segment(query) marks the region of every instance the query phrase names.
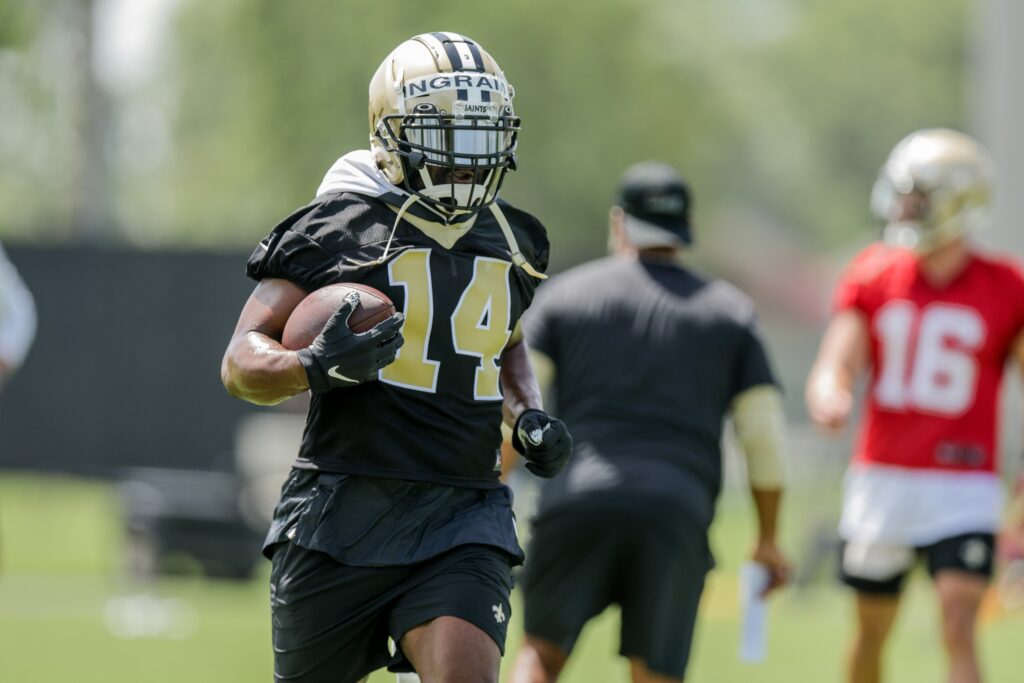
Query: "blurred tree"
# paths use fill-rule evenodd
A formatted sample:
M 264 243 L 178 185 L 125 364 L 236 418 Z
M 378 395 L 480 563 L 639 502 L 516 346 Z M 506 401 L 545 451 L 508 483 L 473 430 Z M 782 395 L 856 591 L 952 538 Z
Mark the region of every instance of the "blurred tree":
M 551 228 L 557 268 L 603 252 L 605 213 L 622 167 L 649 156 L 676 164 L 696 187 L 699 229 L 709 242 L 738 249 L 735 230 L 782 236 L 813 247 L 829 247 L 868 233 L 867 194 L 885 151 L 907 131 L 926 125 L 965 125 L 968 0 L 865 0 L 855 3 L 824 3 L 811 0 L 523 0 L 496 6 L 440 0 L 430 2 L 307 0 L 285 3 L 268 0 L 179 0 L 165 65 L 146 82 L 115 95 L 113 175 L 116 218 L 123 234 L 136 242 L 250 245 L 293 207 L 309 200 L 324 171 L 340 153 L 367 145 L 366 88 L 374 69 L 393 46 L 417 32 L 448 29 L 475 37 L 495 55 L 517 89 L 516 109 L 524 118 L 519 170 L 506 184 L 505 197 L 536 212 Z M 23 158 L 0 172 L 0 200 L 40 207 L 39 193 L 21 182 Z M 42 212 L 14 210 L 0 229 L 23 229 L 56 208 Z M 0 7 L 43 18 L 60 0 L 47 0 L 29 10 L 11 0 L 0 0 Z M 18 19 L 14 33 L 42 35 L 32 20 Z M 148 103 L 145 116 L 126 116 L 128 106 Z M 0 94 L 8 86 L 0 58 Z M 0 105 L 0 129 L 10 108 Z
M 107 93 L 99 84 L 94 63 L 96 33 L 95 24 L 96 0 L 78 0 L 70 4 L 71 19 L 68 40 L 72 47 L 72 79 L 71 102 L 73 110 L 73 153 L 70 183 L 68 230 L 71 234 L 96 239 L 104 238 L 110 231 L 113 221 L 110 211 L 109 167 L 107 153 L 107 140 L 110 116 Z
M 0 49 L 24 48 L 38 30 L 39 15 L 40 11 L 38 5 L 32 5 L 16 0 L 0 0 Z
M 25 3 L 18 0 L 0 0 L 0 159 L 4 160 L 0 165 L 0 237 L 19 232 L 34 232 L 42 225 L 50 229 L 67 224 L 67 206 L 51 200 L 52 195 L 66 192 L 69 176 L 64 170 L 70 163 L 69 147 L 73 129 L 70 112 L 57 106 L 70 83 L 54 66 L 58 63 L 66 64 L 63 41 L 56 38 L 65 33 L 68 25 L 64 4 L 59 0 L 41 0 L 37 3 Z
M 105 147 L 109 115 L 104 91 L 98 85 L 92 68 L 94 0 L 41 0 L 35 4 L 0 0 L 0 156 L 11 161 L 0 167 L 0 202 L 6 210 L 0 223 L 2 233 L 23 233 L 37 239 L 52 240 L 79 234 L 95 239 L 109 233 L 112 222 Z

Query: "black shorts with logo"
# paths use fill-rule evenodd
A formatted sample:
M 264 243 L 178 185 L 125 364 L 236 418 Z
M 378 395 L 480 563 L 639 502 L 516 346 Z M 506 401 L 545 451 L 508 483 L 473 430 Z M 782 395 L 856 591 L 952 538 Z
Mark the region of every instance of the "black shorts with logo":
M 346 683 L 358 681 L 371 672 L 386 666 L 392 671 L 413 671 L 400 649 L 392 649 L 410 629 L 441 616 L 454 616 L 469 622 L 486 632 L 503 652 L 510 612 L 509 596 L 512 586 L 509 556 L 493 547 L 474 545 L 458 547 L 438 557 L 416 565 L 391 567 L 353 567 L 339 563 L 324 553 L 306 550 L 293 543 L 280 544 L 273 550 L 271 580 L 272 636 L 275 655 L 275 682 Z
M 914 559 L 923 559 L 929 574 L 933 577 L 945 570 L 953 570 L 976 575 L 986 580 L 992 579 L 995 536 L 989 532 L 972 532 L 945 538 L 930 544 L 909 548 Z M 889 576 L 861 576 L 847 561 L 846 556 L 850 543 L 844 542 L 840 545 L 839 577 L 842 582 L 859 592 L 877 595 L 898 595 L 902 590 L 905 579 L 913 567 L 913 560 L 892 571 Z
M 651 671 L 682 679 L 687 665 L 700 597 L 707 572 L 714 566 L 704 527 L 674 505 L 607 494 L 561 505 L 547 511 L 535 520 L 522 579 L 526 634 L 551 642 L 570 653 L 584 624 L 613 603 L 621 607 L 620 655 L 641 658 Z
M 295 470 L 286 483 L 263 551 L 272 561 L 270 588 L 276 681 L 309 683 L 358 681 L 373 670 L 386 666 L 393 671 L 413 670 L 399 649 L 393 648 L 410 629 L 441 616 L 454 616 L 470 622 L 488 634 L 503 652 L 510 615 L 511 569 L 523 557 L 515 538 L 509 491 L 502 489 L 460 489 L 432 484 Z

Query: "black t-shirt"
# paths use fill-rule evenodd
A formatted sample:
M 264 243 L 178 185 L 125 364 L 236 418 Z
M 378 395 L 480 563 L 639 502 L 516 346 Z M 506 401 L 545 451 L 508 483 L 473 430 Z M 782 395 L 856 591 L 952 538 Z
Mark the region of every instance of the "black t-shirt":
M 681 506 L 709 525 L 722 477 L 720 444 L 723 422 L 734 396 L 754 386 L 776 383 L 758 331 L 754 306 L 746 296 L 724 281 L 704 279 L 673 263 L 609 257 L 573 269 L 544 284 L 522 324 L 529 344 L 555 361 L 558 415 L 567 423 L 577 445 L 566 470 L 546 485 L 540 500 L 541 513 L 575 498 L 612 492 L 667 499 Z
M 248 261 L 247 274 L 254 279 L 284 278 L 310 291 L 336 282 L 360 282 L 384 292 L 407 317 L 402 332 L 406 341 L 396 362 L 381 371 L 378 380 L 313 396 L 296 466 L 343 473 L 483 488 L 498 487 L 502 395 L 498 378 L 501 353 L 525 308 L 531 303 L 537 281 L 511 263 L 509 247 L 494 217 L 486 210 L 479 214 L 471 228 L 455 240 L 459 228 L 446 228 L 434 222 L 432 236 L 403 217 L 395 230 L 385 263 L 372 263 L 383 255 L 398 213 L 384 198 L 344 191 L 324 194 L 283 221 L 261 242 Z M 503 202 L 501 207 L 527 260 L 540 270 L 547 266 L 548 244 L 545 230 L 536 218 Z

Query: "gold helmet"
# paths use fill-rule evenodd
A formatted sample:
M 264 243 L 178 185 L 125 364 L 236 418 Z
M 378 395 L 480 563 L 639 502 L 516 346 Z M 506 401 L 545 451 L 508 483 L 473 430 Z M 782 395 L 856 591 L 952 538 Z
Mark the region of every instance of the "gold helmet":
M 452 32 L 423 33 L 400 44 L 384 59 L 371 80 L 369 88 L 369 117 L 371 149 L 377 164 L 390 182 L 413 194 L 446 219 L 479 211 L 496 200 L 506 169 L 515 169 L 515 150 L 520 123 L 511 105 L 514 92 L 495 60 L 473 40 Z
M 889 155 L 872 190 L 871 205 L 874 213 L 886 223 L 882 239 L 888 243 L 926 253 L 955 239 L 986 227 L 990 223 L 993 175 L 992 164 L 985 150 L 971 137 L 953 130 L 937 128 L 916 131 L 899 142 Z

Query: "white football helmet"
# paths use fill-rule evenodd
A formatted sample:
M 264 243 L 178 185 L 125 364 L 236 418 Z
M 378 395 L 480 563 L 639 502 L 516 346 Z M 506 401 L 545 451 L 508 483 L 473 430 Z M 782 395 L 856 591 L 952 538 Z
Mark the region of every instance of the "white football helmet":
M 872 192 L 871 205 L 874 213 L 886 223 L 882 240 L 893 245 L 913 249 L 922 253 L 931 251 L 957 238 L 987 227 L 991 220 L 993 173 L 992 163 L 984 149 L 971 137 L 953 130 L 936 128 L 920 130 L 908 135 L 895 146 L 881 170 Z
M 390 182 L 413 194 L 447 220 L 478 211 L 495 202 L 506 170 L 515 169 L 515 150 L 520 123 L 511 105 L 514 92 L 497 63 L 483 48 L 470 39 L 452 32 L 423 33 L 399 45 L 384 59 L 369 84 L 369 117 L 371 150 L 378 165 Z

